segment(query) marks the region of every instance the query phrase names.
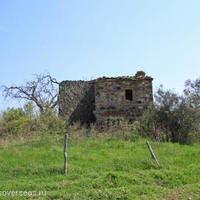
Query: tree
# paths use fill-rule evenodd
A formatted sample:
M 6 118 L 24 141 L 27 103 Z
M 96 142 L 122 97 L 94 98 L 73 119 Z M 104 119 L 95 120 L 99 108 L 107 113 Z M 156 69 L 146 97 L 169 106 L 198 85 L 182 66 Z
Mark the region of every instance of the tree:
M 155 104 L 158 108 L 167 110 L 171 111 L 175 109 L 178 105 L 180 103 L 181 99 L 176 93 L 170 90 L 164 90 L 162 85 L 160 85 L 160 86 L 156 92 L 154 96 Z
M 35 74 L 35 79 L 31 81 L 29 81 L 24 84 L 20 86 L 16 86 L 14 85 L 9 87 L 5 86 L 3 86 L 3 94 L 6 98 L 9 97 L 16 99 L 22 100 L 22 99 L 33 102 L 39 109 L 41 114 L 49 110 L 49 109 L 53 109 L 57 106 L 58 102 L 58 83 L 55 78 L 54 78 L 47 73 L 48 74 Z
M 185 88 L 184 93 L 187 99 L 190 106 L 191 107 L 196 107 L 200 106 L 200 78 L 197 78 L 197 79 L 193 81 L 189 80 L 186 80 L 185 83 Z
M 141 119 L 141 123 L 143 126 L 143 132 L 152 138 L 164 141 L 178 142 L 184 144 L 195 138 L 197 138 L 199 133 L 200 109 L 196 107 L 196 108 L 189 106 L 187 98 L 179 95 L 170 90 L 164 90 L 161 86 L 155 94 L 155 100 L 154 105 L 145 112 Z

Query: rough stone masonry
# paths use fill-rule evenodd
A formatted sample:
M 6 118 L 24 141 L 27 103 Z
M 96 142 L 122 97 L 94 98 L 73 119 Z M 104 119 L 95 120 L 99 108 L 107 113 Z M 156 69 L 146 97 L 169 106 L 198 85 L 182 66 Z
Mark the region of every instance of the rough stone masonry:
M 87 81 L 64 81 L 60 83 L 59 88 L 59 113 L 61 116 L 68 117 L 71 122 L 78 121 L 85 123 L 90 123 L 95 122 L 99 126 L 103 126 L 108 123 L 109 120 L 118 120 L 123 119 L 130 121 L 134 121 L 137 117 L 141 116 L 145 109 L 152 104 L 153 100 L 152 91 L 152 82 L 153 78 L 145 75 L 144 71 L 138 71 L 135 76 L 105 77 L 99 78 L 95 80 Z

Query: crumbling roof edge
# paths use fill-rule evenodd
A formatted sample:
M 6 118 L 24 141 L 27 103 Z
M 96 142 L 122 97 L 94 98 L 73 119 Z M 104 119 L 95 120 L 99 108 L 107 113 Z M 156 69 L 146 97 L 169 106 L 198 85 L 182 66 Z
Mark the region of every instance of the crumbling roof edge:
M 152 82 L 153 78 L 151 76 L 147 76 L 146 77 L 145 72 L 141 71 L 139 71 L 134 75 L 136 76 L 126 76 L 110 77 L 105 77 L 105 76 L 92 80 L 87 81 L 81 80 L 66 80 L 61 82 L 60 84 L 62 84 L 70 82 L 74 82 L 79 83 L 77 82 L 88 83 L 94 83 L 100 81 L 126 81 L 126 80 L 128 81 L 132 81 L 147 80 L 151 80 Z
M 77 82 L 86 83 L 92 83 L 96 81 L 96 80 L 85 81 L 83 80 L 65 80 L 63 81 L 58 84 L 62 84 L 72 82 L 79 83 Z
M 131 80 L 135 81 L 140 80 L 153 80 L 153 78 L 149 76 L 146 76 L 144 71 L 137 71 L 135 75 L 136 76 L 127 76 L 111 77 L 106 77 L 98 78 L 97 81 L 101 81 L 104 80 L 102 81 L 109 80 Z
M 123 81 L 127 81 L 125 80 L 131 81 L 146 80 L 153 80 L 153 78 L 149 76 L 143 77 L 145 78 L 137 78 L 133 76 L 134 77 L 102 77 L 95 80 L 98 81 L 108 81 L 106 80 L 113 81 L 118 80 Z

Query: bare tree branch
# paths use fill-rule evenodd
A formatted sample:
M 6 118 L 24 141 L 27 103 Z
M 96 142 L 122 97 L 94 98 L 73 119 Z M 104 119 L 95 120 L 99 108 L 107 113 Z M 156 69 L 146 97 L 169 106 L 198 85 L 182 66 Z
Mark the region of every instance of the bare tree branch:
M 35 74 L 35 79 L 31 81 L 26 82 L 24 85 L 18 86 L 13 86 L 7 87 L 9 86 L 3 86 L 3 94 L 5 98 L 9 98 L 8 97 L 21 100 L 22 99 L 23 99 L 34 102 L 36 104 L 40 111 L 42 113 L 48 110 L 48 109 L 52 109 L 56 107 L 58 103 L 58 88 L 59 82 L 48 73 L 49 74 Z

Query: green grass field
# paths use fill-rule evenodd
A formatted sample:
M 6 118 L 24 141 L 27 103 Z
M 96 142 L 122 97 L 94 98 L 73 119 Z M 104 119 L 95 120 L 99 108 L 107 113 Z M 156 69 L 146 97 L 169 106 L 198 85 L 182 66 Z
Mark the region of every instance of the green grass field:
M 109 140 L 104 137 L 97 139 L 82 140 L 69 142 L 68 149 L 68 175 L 63 175 L 63 136 L 47 136 L 45 137 L 34 137 L 29 139 L 13 140 L 1 140 L 0 145 L 0 199 L 45 199 L 94 200 L 107 199 L 124 200 L 128 199 L 132 200 L 136 199 L 141 200 L 174 199 L 193 199 L 200 199 L 200 145 L 195 145 L 191 146 L 167 143 L 156 143 L 150 142 L 157 158 L 163 168 L 158 169 L 152 160 L 144 139 L 134 142 L 119 140 Z M 23 191 L 23 193 L 14 194 L 5 195 L 5 191 Z M 47 191 L 46 196 L 39 196 L 39 191 Z M 36 191 L 35 195 L 26 194 L 25 191 Z

